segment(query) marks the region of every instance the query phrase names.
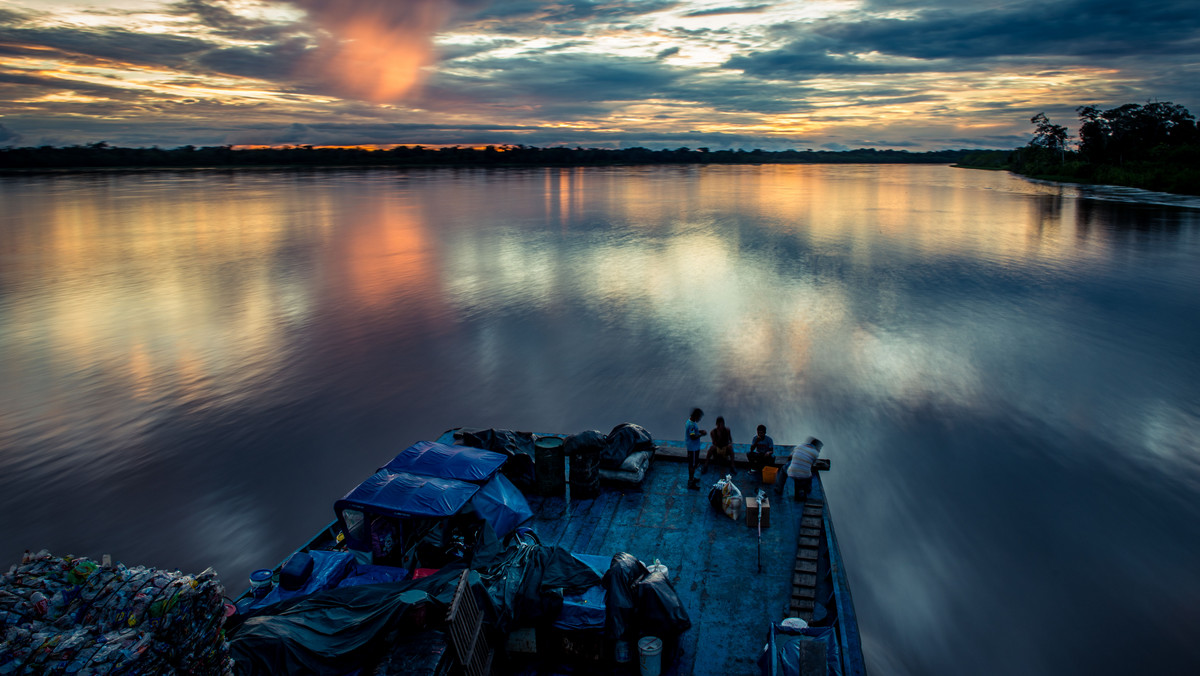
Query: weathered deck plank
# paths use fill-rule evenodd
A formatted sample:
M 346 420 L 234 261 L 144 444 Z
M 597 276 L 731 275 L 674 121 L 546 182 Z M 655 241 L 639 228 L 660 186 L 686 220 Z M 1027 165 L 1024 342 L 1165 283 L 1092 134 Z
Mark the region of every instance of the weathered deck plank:
M 640 490 L 603 485 L 601 494 L 594 499 L 540 498 L 530 501 L 535 514 L 532 524 L 544 544 L 557 544 L 577 553 L 608 555 L 629 551 L 648 565 L 657 558 L 669 568 L 669 577 L 694 625 L 681 637 L 675 658 L 663 676 L 753 674 L 770 624 L 788 616 L 791 606 L 801 515 L 804 505 L 788 500 L 772 501 L 771 526 L 762 530 L 761 551 L 757 529 L 747 528 L 744 518 L 736 522 L 713 508 L 707 500 L 707 486 L 720 475 L 708 473 L 703 491 L 686 490 L 686 464 L 656 457 Z M 745 495 L 753 495 L 758 482 L 743 470 L 734 479 Z

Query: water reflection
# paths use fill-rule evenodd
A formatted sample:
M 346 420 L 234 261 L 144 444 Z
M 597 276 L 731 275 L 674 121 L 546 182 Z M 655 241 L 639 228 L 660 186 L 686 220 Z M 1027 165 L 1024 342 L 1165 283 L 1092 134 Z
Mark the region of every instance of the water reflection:
M 1156 206 L 1078 188 L 1031 183 L 1005 174 L 934 167 L 688 167 L 599 169 L 178 173 L 5 178 L 0 187 L 0 320 L 0 537 L 11 560 L 27 545 L 195 570 L 213 564 L 236 587 L 250 569 L 275 562 L 330 516 L 331 502 L 403 446 L 459 424 L 576 431 L 636 420 L 661 437 L 675 437 L 691 405 L 725 417 L 740 440 L 762 421 L 780 441 L 820 435 L 835 466 L 827 481 L 873 670 L 885 673 L 1080 673 L 1137 667 L 1145 654 L 1161 655 L 1164 671 L 1197 657 L 1179 626 L 1196 626 L 1200 589 L 1189 570 L 1200 557 L 1200 384 L 1197 212 L 1186 205 Z M 1124 649 L 1102 641 L 1116 617 L 1137 618 Z

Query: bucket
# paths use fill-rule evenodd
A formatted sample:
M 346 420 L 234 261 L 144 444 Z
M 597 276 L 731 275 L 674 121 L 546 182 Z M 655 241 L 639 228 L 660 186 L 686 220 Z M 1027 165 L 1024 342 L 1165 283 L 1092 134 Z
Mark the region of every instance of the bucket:
M 632 661 L 631 645 L 629 641 L 623 640 L 617 640 L 615 643 L 615 651 L 614 658 L 616 663 L 621 664 L 626 664 Z
M 565 457 L 563 453 L 564 439 L 556 437 L 542 437 L 535 442 L 535 464 L 537 492 L 542 496 L 561 495 L 565 492 Z
M 765 466 L 762 470 L 762 482 L 768 484 L 774 484 L 779 468 L 774 466 Z
M 273 571 L 270 569 L 260 569 L 253 571 L 250 575 L 250 580 L 251 592 L 255 598 L 261 598 L 269 592 L 272 583 Z
M 638 642 L 640 672 L 642 676 L 659 676 L 661 668 L 661 654 L 663 645 L 661 639 L 651 636 L 642 637 Z

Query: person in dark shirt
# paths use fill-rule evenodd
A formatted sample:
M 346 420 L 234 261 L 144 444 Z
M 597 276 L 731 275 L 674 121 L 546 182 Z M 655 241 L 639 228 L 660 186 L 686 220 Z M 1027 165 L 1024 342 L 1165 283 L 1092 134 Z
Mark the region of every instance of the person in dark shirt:
M 711 442 L 701 473 L 706 473 L 714 455 L 727 461 L 731 472 L 735 472 L 732 442 L 732 432 L 725 424 L 723 417 L 717 416 L 715 425 L 709 434 Z
M 773 439 L 767 435 L 765 425 L 761 424 L 757 426 L 757 434 L 752 438 L 747 456 L 752 474 L 757 474 L 760 478 L 763 468 L 774 464 L 774 446 Z

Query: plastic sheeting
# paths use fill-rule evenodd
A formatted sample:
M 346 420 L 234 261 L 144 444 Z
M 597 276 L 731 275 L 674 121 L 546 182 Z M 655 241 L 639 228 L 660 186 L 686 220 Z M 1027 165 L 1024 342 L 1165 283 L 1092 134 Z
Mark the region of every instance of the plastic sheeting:
M 263 674 L 346 674 L 365 667 L 385 654 L 389 647 L 388 635 L 397 630 L 406 635 L 420 631 L 432 620 L 444 616 L 462 569 L 446 568 L 426 578 L 397 583 L 351 586 L 319 593 L 307 598 L 284 602 L 229 629 L 229 645 L 234 661 L 234 672 L 240 676 Z M 490 612 L 477 575 L 472 574 L 469 579 L 477 597 L 485 601 L 485 613 Z
M 462 441 L 465 446 L 484 449 L 503 454 L 509 459 L 501 470 L 522 491 L 530 492 L 534 490 L 536 482 L 535 459 L 535 440 L 532 433 L 507 430 L 488 429 L 486 430 L 462 430 Z
M 356 564 L 352 572 L 345 577 L 338 585 L 339 588 L 358 585 L 386 583 L 403 581 L 408 576 L 408 571 L 403 568 L 383 565 L 363 564 Z
M 313 560 L 313 571 L 299 589 L 291 591 L 276 583 L 262 598 L 239 602 L 239 612 L 249 612 L 291 599 L 303 597 L 338 586 L 352 566 L 354 558 L 352 552 L 341 552 L 318 550 L 312 550 L 307 553 Z
M 564 594 L 582 593 L 599 582 L 600 575 L 565 549 L 553 546 L 548 547 L 516 538 L 498 562 L 480 573 L 499 616 L 497 622 L 500 632 L 506 633 L 516 626 L 533 622 L 544 617 L 556 618 L 560 615 Z
M 480 483 L 485 482 L 498 472 L 508 459 L 505 455 L 478 448 L 470 448 L 463 446 L 454 446 L 428 441 L 420 441 L 407 448 L 385 465 L 384 469 L 446 479 L 452 479 Z
M 446 517 L 456 513 L 480 490 L 478 485 L 453 479 L 447 479 L 381 469 L 335 503 L 335 510 L 340 518 L 345 508 L 397 517 Z
M 840 651 L 835 627 L 807 627 L 800 629 L 789 628 L 780 623 L 775 623 L 770 626 L 767 648 L 758 660 L 760 671 L 763 676 L 801 676 L 801 642 L 816 640 L 825 643 L 827 675 L 832 676 L 842 676 Z
M 581 592 L 564 594 L 562 609 L 552 625 L 556 628 L 566 630 L 599 630 L 604 628 L 606 623 L 606 609 L 605 600 L 607 592 L 602 583 L 592 586 Z M 599 576 L 603 575 L 609 564 L 609 558 L 604 556 L 577 554 L 573 557 L 587 565 Z
M 647 574 L 635 583 L 634 588 L 637 610 L 637 619 L 639 631 L 644 635 L 652 635 L 660 637 L 675 637 L 691 628 L 690 617 L 666 575 L 659 570 Z
M 606 614 L 605 633 L 607 638 L 616 640 L 632 636 L 636 613 L 636 603 L 634 593 L 634 585 L 637 580 L 648 574 L 648 570 L 637 557 L 625 552 L 620 552 L 613 556 L 609 567 L 603 578 L 602 583 L 606 591 Z
M 605 469 L 619 469 L 627 458 L 634 452 L 655 450 L 655 443 L 649 432 L 639 425 L 631 423 L 621 423 L 614 427 L 607 436 L 606 442 L 601 452 L 600 466 Z
M 532 517 L 533 513 L 522 493 L 503 475 L 495 476 L 475 494 L 471 501 L 471 505 L 479 516 L 489 524 L 497 537 L 503 539 L 516 530 L 518 526 Z

